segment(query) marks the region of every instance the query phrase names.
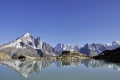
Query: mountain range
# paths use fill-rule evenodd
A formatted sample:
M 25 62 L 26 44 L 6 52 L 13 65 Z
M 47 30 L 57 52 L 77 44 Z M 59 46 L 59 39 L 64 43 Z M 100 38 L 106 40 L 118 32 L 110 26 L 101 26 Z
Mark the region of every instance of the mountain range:
M 82 47 L 78 45 L 74 45 L 66 44 L 59 43 L 54 47 L 53 47 L 46 43 L 42 41 L 40 37 L 34 38 L 34 36 L 32 34 L 28 33 L 25 34 L 18 38 L 6 44 L 4 44 L 0 45 L 0 52 L 2 52 L 6 53 L 12 57 L 17 54 L 18 56 L 22 54 L 30 55 L 35 56 L 42 56 L 40 57 L 49 56 L 54 56 L 59 55 L 63 52 L 61 51 L 79 51 L 81 53 L 86 54 L 91 56 L 95 56 L 104 51 L 105 50 L 112 50 L 117 48 L 120 47 L 120 42 L 118 41 L 114 41 L 111 43 L 104 44 L 102 43 L 98 43 L 88 44 L 88 43 L 86 44 Z
M 96 43 L 90 44 L 86 43 L 88 44 L 84 45 L 85 46 L 80 48 L 82 49 L 78 50 L 82 53 L 92 56 L 96 56 L 102 52 L 106 50 L 112 50 L 117 48 L 120 47 L 120 42 L 118 41 L 113 41 L 112 43 L 102 44 L 104 43 L 100 43 L 94 44 Z
M 34 36 L 32 34 L 28 33 L 25 34 L 15 40 L 12 41 L 6 44 L 0 45 L 0 52 L 2 52 L 6 53 L 12 57 L 12 56 L 18 54 L 16 55 L 27 54 L 25 55 L 39 56 L 39 55 L 43 57 L 44 56 L 54 56 L 58 55 L 58 51 L 56 50 L 48 44 L 44 42 L 41 42 L 43 41 L 39 38 L 41 37 L 34 38 Z
M 118 41 L 113 41 L 112 43 L 102 44 L 104 43 L 99 43 L 87 44 L 89 43 L 86 44 L 82 47 L 81 47 L 78 45 L 76 45 L 64 44 L 58 43 L 55 47 L 55 49 L 60 52 L 63 51 L 79 51 L 81 53 L 91 56 L 96 56 L 102 52 L 106 50 L 112 50 L 117 48 L 120 47 L 120 42 Z

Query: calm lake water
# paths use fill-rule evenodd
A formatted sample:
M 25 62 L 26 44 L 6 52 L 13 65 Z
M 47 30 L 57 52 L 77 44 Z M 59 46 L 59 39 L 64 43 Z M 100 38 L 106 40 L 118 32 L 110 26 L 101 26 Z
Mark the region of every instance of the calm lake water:
M 117 64 L 113 63 L 106 62 L 102 60 L 96 60 L 90 59 L 92 60 L 82 60 L 73 62 L 67 61 L 52 61 L 48 60 L 34 61 L 28 61 L 22 62 L 17 60 L 13 61 L 0 61 L 0 80 L 120 80 L 120 65 L 118 62 Z

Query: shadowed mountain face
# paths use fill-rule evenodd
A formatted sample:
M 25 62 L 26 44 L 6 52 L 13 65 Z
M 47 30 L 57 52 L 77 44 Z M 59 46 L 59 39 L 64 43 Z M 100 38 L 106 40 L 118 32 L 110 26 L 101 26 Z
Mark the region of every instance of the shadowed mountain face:
M 38 56 L 38 55 L 43 53 L 44 52 L 38 53 L 37 50 L 30 48 L 26 49 L 22 49 L 10 47 L 11 48 L 7 48 L 0 50 L 0 52 L 2 52 L 8 54 L 9 56 L 13 58 L 16 54 L 17 56 L 17 57 L 23 54 L 30 56 L 30 55 L 33 56 Z
M 96 60 L 93 59 L 89 60 L 81 60 L 72 62 L 70 61 L 52 61 L 48 60 L 34 61 L 28 61 L 22 62 L 18 60 L 10 61 L 0 61 L 1 66 L 2 65 L 5 65 L 11 68 L 19 73 L 25 77 L 31 76 L 30 75 L 34 72 L 39 73 L 42 68 L 45 68 L 49 66 L 53 63 L 58 67 L 69 66 L 73 66 L 71 67 L 76 66 L 78 66 L 83 65 L 87 67 L 87 68 L 91 67 L 95 68 L 99 68 L 100 69 L 105 67 L 112 68 L 115 70 L 120 70 L 120 64 L 118 64 L 106 62 L 102 60 Z

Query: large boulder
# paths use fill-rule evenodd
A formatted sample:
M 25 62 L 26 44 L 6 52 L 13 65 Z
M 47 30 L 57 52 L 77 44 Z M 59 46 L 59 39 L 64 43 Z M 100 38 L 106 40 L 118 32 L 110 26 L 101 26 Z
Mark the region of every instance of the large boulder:
M 90 58 L 90 57 L 77 51 L 63 51 L 61 55 L 59 56 L 63 59 L 68 60 L 74 59 L 72 60 L 81 59 L 86 59 Z

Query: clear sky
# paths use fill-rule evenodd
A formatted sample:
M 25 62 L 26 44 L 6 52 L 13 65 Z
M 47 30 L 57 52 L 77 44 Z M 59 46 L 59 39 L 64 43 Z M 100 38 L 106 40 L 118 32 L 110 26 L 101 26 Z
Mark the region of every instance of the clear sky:
M 99 43 L 97 42 L 108 43 L 114 41 L 112 40 L 116 40 L 120 41 L 120 0 L 0 0 L 0 44 L 2 43 L 6 43 L 13 40 L 27 32 L 33 34 L 35 37 L 40 36 L 42 40 L 43 41 L 48 43 L 54 47 L 57 43 L 72 44 L 77 44 L 81 46 L 82 46 L 87 43 L 91 44 L 92 43 Z

